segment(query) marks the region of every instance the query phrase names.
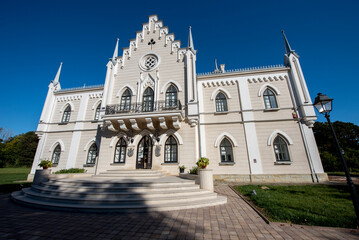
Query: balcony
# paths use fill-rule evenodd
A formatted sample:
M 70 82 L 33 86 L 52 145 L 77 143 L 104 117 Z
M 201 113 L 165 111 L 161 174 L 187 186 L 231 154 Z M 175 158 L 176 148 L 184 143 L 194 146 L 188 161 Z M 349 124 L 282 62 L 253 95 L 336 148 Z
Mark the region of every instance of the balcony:
M 165 101 L 159 101 L 152 103 L 154 104 L 148 103 L 134 103 L 130 105 L 125 106 L 125 105 L 118 104 L 108 105 L 106 106 L 105 115 L 121 114 L 126 113 L 124 114 L 133 113 L 141 113 L 160 112 L 169 111 L 182 110 L 182 106 L 180 100 L 176 100 L 178 101 L 170 101 L 167 105 Z
M 105 122 L 104 127 L 108 127 L 108 129 L 115 132 L 121 131 L 135 130 L 139 131 L 144 129 L 148 129 L 152 130 L 161 128 L 162 129 L 166 129 L 171 128 L 176 129 L 180 129 L 180 123 L 183 119 L 182 103 L 178 100 L 170 102 L 162 101 L 151 102 L 139 103 L 134 103 L 129 105 L 119 104 L 106 105 L 105 113 L 102 118 Z

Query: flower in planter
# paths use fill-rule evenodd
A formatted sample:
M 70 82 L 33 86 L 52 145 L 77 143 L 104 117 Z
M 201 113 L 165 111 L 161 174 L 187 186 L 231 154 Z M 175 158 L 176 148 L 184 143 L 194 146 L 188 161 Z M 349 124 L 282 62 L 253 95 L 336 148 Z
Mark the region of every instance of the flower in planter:
M 209 159 L 204 157 L 201 157 L 196 163 L 196 164 L 199 168 L 204 169 L 209 165 Z
M 44 169 L 48 169 L 50 166 L 50 169 L 53 165 L 53 163 L 51 161 L 47 160 L 42 160 L 39 164 L 38 166 L 42 167 Z

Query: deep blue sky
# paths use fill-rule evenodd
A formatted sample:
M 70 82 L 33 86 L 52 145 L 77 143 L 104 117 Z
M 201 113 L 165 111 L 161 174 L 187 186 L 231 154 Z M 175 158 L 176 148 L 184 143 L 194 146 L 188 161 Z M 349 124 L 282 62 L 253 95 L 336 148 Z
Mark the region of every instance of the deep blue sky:
M 171 32 L 175 33 L 176 39 L 182 41 L 182 46 L 187 45 L 188 26 L 192 26 L 195 47 L 198 51 L 197 58 L 197 69 L 199 73 L 213 71 L 215 57 L 219 63 L 225 63 L 227 69 L 262 66 L 283 63 L 284 46 L 280 30 L 284 29 L 292 47 L 300 56 L 302 67 L 312 98 L 320 91 L 335 99 L 332 120 L 339 120 L 359 124 L 359 116 L 357 104 L 358 71 L 359 15 L 359 1 L 266 1 L 142 1 L 64 1 L 34 1 L 2 0 L 0 4 L 0 73 L 2 104 L 0 119 L 0 127 L 11 129 L 17 134 L 36 130 L 47 92 L 48 85 L 54 78 L 60 62 L 64 63 L 60 80 L 62 88 L 77 87 L 104 83 L 107 61 L 112 56 L 117 36 L 120 40 L 120 48 L 127 47 L 130 39 L 135 38 L 135 32 L 143 29 L 141 24 L 148 21 L 147 15 L 157 14 Z M 320 116 L 319 121 L 325 120 Z

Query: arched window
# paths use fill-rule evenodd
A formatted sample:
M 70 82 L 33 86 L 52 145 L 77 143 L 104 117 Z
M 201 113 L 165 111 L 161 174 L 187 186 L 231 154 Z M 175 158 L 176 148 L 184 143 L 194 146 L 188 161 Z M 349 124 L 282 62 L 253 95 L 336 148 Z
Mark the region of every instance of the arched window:
M 70 105 L 68 106 L 67 106 L 63 114 L 62 121 L 64 123 L 65 123 L 69 122 L 71 113 L 71 109 Z
M 276 161 L 290 161 L 290 158 L 288 150 L 287 143 L 282 137 L 278 135 L 274 140 L 273 142 L 273 146 L 276 159 Z
M 96 107 L 95 113 L 94 120 L 98 120 L 100 115 L 100 112 L 101 104 L 102 103 L 98 104 L 97 109 Z
M 125 140 L 122 138 L 117 142 L 115 150 L 114 163 L 125 163 L 126 151 L 127 146 Z
M 165 163 L 173 163 L 178 162 L 178 158 L 177 143 L 174 137 L 172 136 L 171 136 L 166 140 L 165 147 Z
M 126 89 L 124 93 L 122 94 L 120 106 L 120 110 L 123 111 L 129 111 L 131 108 L 131 93 L 129 89 Z
M 61 152 L 61 147 L 59 143 L 55 148 L 52 155 L 52 160 L 53 164 L 57 165 L 59 163 Z
M 94 143 L 93 143 L 90 148 L 88 152 L 87 161 L 86 163 L 89 164 L 95 164 L 97 156 L 98 156 L 98 149 L 96 144 Z
M 278 107 L 275 94 L 274 93 L 270 88 L 268 88 L 264 91 L 263 96 L 266 110 L 267 109 L 278 108 Z
M 154 94 L 153 90 L 149 87 L 144 91 L 143 97 L 142 110 L 144 112 L 149 112 L 153 111 L 154 98 Z
M 170 107 L 177 106 L 177 89 L 171 84 L 169 88 L 167 89 L 166 94 L 166 98 L 165 103 L 166 107 Z
M 230 142 L 227 138 L 225 138 L 221 141 L 220 146 L 221 163 L 222 162 L 232 162 L 234 161 L 233 156 L 232 144 Z
M 219 112 L 224 112 L 228 111 L 227 104 L 227 100 L 225 96 L 222 92 L 219 92 L 216 97 L 216 111 Z

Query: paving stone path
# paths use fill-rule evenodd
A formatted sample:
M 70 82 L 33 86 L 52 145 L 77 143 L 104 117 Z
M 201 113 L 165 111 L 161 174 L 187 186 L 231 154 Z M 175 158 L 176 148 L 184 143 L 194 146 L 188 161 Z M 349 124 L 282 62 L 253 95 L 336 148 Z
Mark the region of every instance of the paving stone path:
M 146 213 L 120 214 L 74 213 L 35 209 L 26 207 L 13 203 L 9 198 L 9 194 L 0 195 L 0 239 L 84 239 L 88 240 L 93 239 L 204 239 L 324 239 L 340 239 L 344 240 L 359 239 L 359 231 L 355 230 L 305 226 L 277 223 L 266 224 L 249 206 L 226 185 L 216 186 L 216 190 L 219 194 L 227 196 L 228 200 L 227 204 L 213 207 L 175 211 Z

